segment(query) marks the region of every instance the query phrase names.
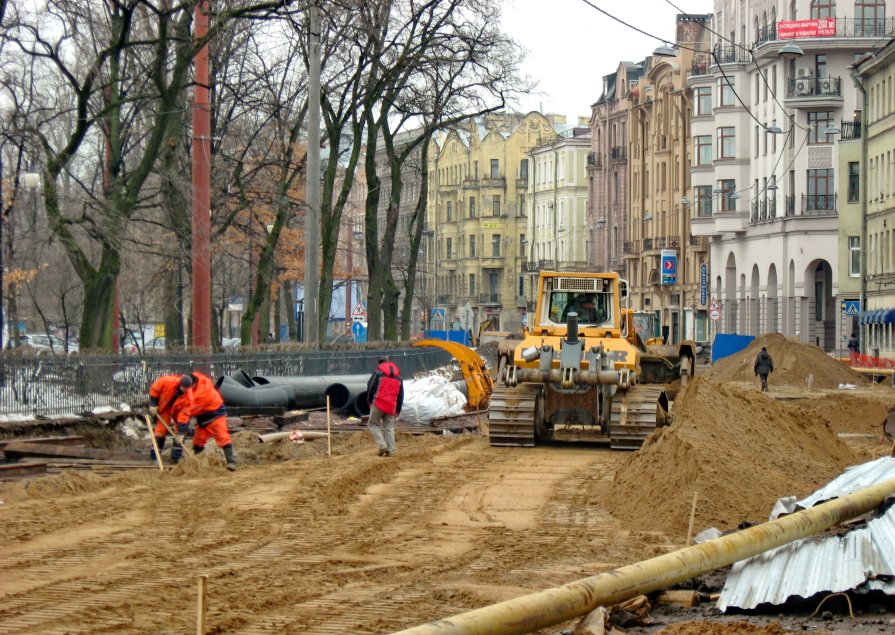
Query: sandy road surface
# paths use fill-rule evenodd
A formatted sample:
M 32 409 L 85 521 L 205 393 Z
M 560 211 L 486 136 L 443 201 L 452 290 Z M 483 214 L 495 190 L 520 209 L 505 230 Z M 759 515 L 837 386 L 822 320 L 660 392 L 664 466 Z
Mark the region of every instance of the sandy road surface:
M 216 465 L 186 465 L 167 475 L 145 469 L 104 478 L 83 474 L 44 478 L 31 483 L 26 497 L 18 484 L 0 486 L 0 571 L 0 633 L 195 633 L 196 575 L 208 574 L 210 633 L 385 633 L 586 576 L 667 551 L 672 542 L 661 534 L 624 532 L 599 506 L 604 490 L 626 454 L 599 448 L 549 447 L 526 450 L 490 448 L 481 437 L 399 437 L 399 455 L 393 459 L 379 458 L 365 433 L 337 436 L 333 458 L 313 458 L 282 464 L 246 467 L 231 475 Z

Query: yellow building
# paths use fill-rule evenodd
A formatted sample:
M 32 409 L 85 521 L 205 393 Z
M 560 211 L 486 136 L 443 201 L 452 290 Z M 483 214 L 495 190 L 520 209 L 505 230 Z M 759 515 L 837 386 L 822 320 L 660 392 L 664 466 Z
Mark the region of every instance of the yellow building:
M 429 323 L 432 329 L 458 328 L 475 332 L 482 321 L 491 320 L 494 330 L 514 330 L 521 327 L 527 304 L 523 289 L 523 264 L 526 260 L 526 194 L 529 178 L 529 150 L 558 137 L 557 126 L 564 127 L 564 118 L 532 112 L 525 115 L 518 113 L 496 113 L 470 121 L 464 128 L 448 132 L 437 139 L 430 153 L 429 194 L 427 236 L 434 246 L 428 250 L 427 270 L 431 273 L 432 315 L 444 315 L 444 323 Z

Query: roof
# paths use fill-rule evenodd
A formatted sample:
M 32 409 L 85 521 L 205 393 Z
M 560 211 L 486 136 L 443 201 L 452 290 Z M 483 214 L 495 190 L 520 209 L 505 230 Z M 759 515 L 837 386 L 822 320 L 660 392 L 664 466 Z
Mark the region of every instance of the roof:
M 895 504 L 882 513 L 843 535 L 812 537 L 796 541 L 733 565 L 716 605 L 723 612 L 729 608 L 752 609 L 762 604 L 781 604 L 791 597 L 808 598 L 819 593 L 852 590 L 863 593 L 874 590 L 895 596 Z M 804 499 L 795 503 L 782 499 L 775 505 L 772 520 L 782 513 L 809 508 L 820 503 L 895 478 L 895 458 L 884 457 L 873 461 L 848 468 L 842 475 Z

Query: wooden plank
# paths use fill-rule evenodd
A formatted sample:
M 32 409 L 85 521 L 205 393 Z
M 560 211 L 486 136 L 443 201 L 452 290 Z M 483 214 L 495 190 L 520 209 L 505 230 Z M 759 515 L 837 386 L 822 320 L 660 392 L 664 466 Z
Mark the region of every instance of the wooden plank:
M 4 464 L 0 464 L 0 479 L 13 478 L 24 476 L 32 476 L 47 473 L 47 462 L 20 462 L 22 463 Z
M 292 410 L 273 417 L 273 423 L 279 427 L 296 423 L 308 421 L 309 415 L 308 411 L 304 410 Z
M 8 459 L 20 458 L 28 456 L 49 457 L 64 457 L 107 460 L 122 458 L 121 453 L 103 449 L 89 448 L 81 446 L 69 446 L 44 443 L 33 443 L 26 441 L 12 441 L 5 446 L 4 453 Z
M 11 442 L 16 441 L 25 441 L 31 443 L 49 443 L 57 445 L 76 445 L 82 443 L 85 437 L 72 435 L 73 436 L 42 437 L 15 439 L 0 439 L 0 452 Z

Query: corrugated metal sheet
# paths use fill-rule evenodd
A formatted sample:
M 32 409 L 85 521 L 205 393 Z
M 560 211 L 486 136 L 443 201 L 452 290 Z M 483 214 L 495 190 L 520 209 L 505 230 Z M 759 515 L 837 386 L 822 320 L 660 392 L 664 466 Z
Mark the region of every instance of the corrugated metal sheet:
M 890 595 L 895 594 L 895 505 L 884 514 L 842 536 L 814 537 L 795 542 L 734 564 L 716 605 L 722 612 L 731 607 L 751 609 L 765 603 L 781 604 L 791 597 L 809 597 L 821 592 L 880 590 Z M 807 508 L 823 501 L 850 493 L 895 477 L 895 459 L 887 457 L 849 468 L 832 482 L 796 504 L 796 508 Z M 777 503 L 775 512 L 788 506 Z

